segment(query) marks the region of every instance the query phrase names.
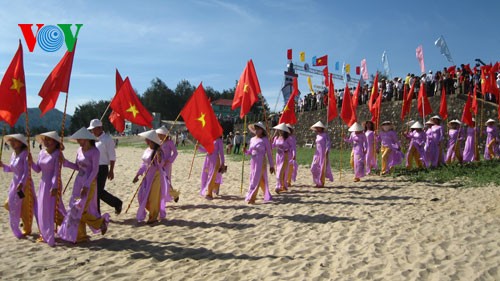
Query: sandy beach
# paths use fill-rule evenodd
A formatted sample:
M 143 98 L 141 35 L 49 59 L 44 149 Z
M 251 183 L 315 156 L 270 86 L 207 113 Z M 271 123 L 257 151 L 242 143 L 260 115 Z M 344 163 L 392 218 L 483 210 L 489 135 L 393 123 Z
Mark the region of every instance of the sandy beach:
M 138 201 L 134 201 L 128 213 L 116 216 L 113 209 L 103 203 L 102 210 L 111 214 L 112 221 L 105 236 L 94 235 L 90 242 L 75 245 L 59 242 L 55 248 L 35 242 L 38 231 L 34 225 L 34 235 L 19 241 L 12 234 L 8 224 L 8 212 L 2 208 L 0 215 L 1 254 L 0 275 L 1 280 L 95 280 L 104 278 L 108 280 L 500 280 L 500 189 L 496 186 L 453 189 L 453 184 L 439 185 L 414 184 L 390 177 L 368 176 L 358 183 L 353 183 L 350 169 L 339 178 L 339 173 L 335 171 L 335 181 L 323 189 L 312 188 L 312 181 L 308 167 L 300 167 L 298 180 L 287 194 L 274 195 L 274 202 L 250 206 L 246 204 L 240 191 L 241 163 L 228 161 L 229 172 L 225 175 L 220 198 L 208 201 L 199 196 L 199 176 L 204 156 L 196 156 L 192 177 L 188 179 L 192 152 L 181 152 L 173 167 L 173 186 L 181 191 L 180 202 L 168 205 L 167 219 L 155 225 L 136 224 L 135 218 Z M 118 147 L 115 179 L 107 184 L 107 190 L 124 200 L 124 210 L 137 186 L 131 182 L 138 168 L 143 148 Z M 0 173 L 1 192 L 0 200 L 5 202 L 11 174 Z M 73 160 L 76 154 L 77 144 L 68 143 L 65 152 L 67 158 Z M 4 151 L 2 160 L 8 163 L 11 151 Z M 71 170 L 64 169 L 63 182 L 68 181 Z M 246 163 L 244 193 L 248 183 L 248 163 Z M 33 174 L 36 185 L 40 175 Z M 270 184 L 275 185 L 274 175 Z M 65 204 L 70 193 L 66 192 Z M 33 155 L 37 158 L 38 148 Z

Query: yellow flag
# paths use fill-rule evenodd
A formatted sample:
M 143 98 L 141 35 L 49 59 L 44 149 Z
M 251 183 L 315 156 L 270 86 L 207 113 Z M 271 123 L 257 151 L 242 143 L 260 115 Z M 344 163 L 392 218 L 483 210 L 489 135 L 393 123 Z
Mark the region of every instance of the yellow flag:
M 310 91 L 313 95 L 314 93 L 314 92 L 312 84 L 311 77 L 309 76 L 307 76 L 307 82 L 309 86 Z
M 300 52 L 300 60 L 301 62 L 305 62 L 305 52 L 301 51 L 303 52 Z
M 350 73 L 350 64 L 346 64 L 345 68 L 345 72 L 348 73 Z

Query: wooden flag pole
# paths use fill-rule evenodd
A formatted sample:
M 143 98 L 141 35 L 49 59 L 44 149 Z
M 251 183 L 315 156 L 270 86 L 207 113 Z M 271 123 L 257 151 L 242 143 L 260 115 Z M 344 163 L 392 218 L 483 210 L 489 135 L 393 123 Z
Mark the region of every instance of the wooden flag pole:
M 240 192 L 241 196 L 243 193 L 243 188 L 244 172 L 245 154 L 244 150 L 242 154 L 242 168 L 241 177 Z M 247 117 L 245 114 L 244 120 L 243 137 L 244 140 L 242 141 L 246 142 L 246 138 L 247 122 Z M 267 125 L 266 126 L 267 128 Z
M 2 133 L 1 145 L 0 150 L 0 163 L 2 158 L 3 153 L 4 143 L 4 138 L 6 131 L 5 126 L 3 126 Z
M 155 155 L 148 165 L 144 174 L 130 201 L 125 211 L 126 214 L 130 208 L 133 201 L 137 195 L 139 189 L 144 181 L 149 170 L 160 153 L 155 153 Z M 165 138 L 161 140 L 160 146 L 167 140 L 169 135 L 170 135 L 170 130 L 169 130 Z M 174 121 L 173 127 L 176 123 L 180 116 L 180 112 Z
M 59 202 L 59 200 L 62 200 L 62 179 L 61 174 L 64 158 L 63 153 L 64 141 L 65 123 L 67 114 L 66 113 L 67 109 L 68 97 L 69 93 L 66 93 L 61 127 L 60 146 L 59 160 L 58 167 L 59 170 L 57 182 L 57 190 L 55 210 L 55 217 L 54 217 L 56 228 L 56 232 L 57 230 L 57 223 L 58 221 L 62 221 L 62 218 L 58 219 L 60 216 L 58 208 Z M 74 169 L 73 172 L 75 171 Z
M 190 179 L 192 173 L 193 163 L 194 165 L 195 156 L 196 156 L 199 144 L 199 142 L 197 141 L 194 148 L 194 151 L 192 159 L 190 168 L 189 173 L 188 179 Z
M 342 124 L 342 120 L 340 118 L 339 120 L 339 127 L 341 132 L 340 141 L 339 161 L 339 181 L 343 180 L 342 179 L 342 157 L 343 143 L 344 133 Z
M 29 156 L 31 154 L 30 143 L 30 136 L 29 121 L 29 117 L 28 110 L 26 107 L 25 116 L 25 120 L 27 144 L 27 152 Z M 26 188 L 30 190 L 31 193 L 31 184 L 33 184 L 32 179 L 32 161 L 28 160 L 28 177 L 25 184 Z M 31 196 L 27 196 L 24 200 L 28 199 L 29 213 L 31 219 L 33 216 L 33 206 L 34 202 L 32 202 L 33 197 L 34 199 L 34 194 L 31 194 Z

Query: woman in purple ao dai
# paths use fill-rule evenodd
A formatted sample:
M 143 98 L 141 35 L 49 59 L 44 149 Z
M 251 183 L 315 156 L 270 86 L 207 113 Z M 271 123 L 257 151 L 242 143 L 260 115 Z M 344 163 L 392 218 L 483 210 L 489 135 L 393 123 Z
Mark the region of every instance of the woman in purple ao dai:
M 30 234 L 32 230 L 33 214 L 37 219 L 37 203 L 34 188 L 33 181 L 30 175 L 28 166 L 28 154 L 27 149 L 28 143 L 24 135 L 20 134 L 14 134 L 12 135 L 6 135 L 4 138 L 9 145 L 14 150 L 11 156 L 10 164 L 5 164 L 0 161 L 0 167 L 3 167 L 4 172 L 13 173 L 13 178 L 9 187 L 8 199 L 4 207 L 9 211 L 9 220 L 11 229 L 14 235 L 18 238 L 22 238 Z M 22 231 L 18 228 L 21 220 L 23 224 Z
M 225 164 L 224 149 L 224 145 L 221 136 L 214 141 L 214 150 L 209 154 L 204 147 L 199 147 L 199 151 L 203 153 L 207 152 L 205 159 L 204 164 L 202 169 L 200 195 L 204 197 L 209 200 L 213 199 L 213 194 L 219 195 L 220 184 L 222 183 L 222 174 L 224 171 Z
M 65 160 L 63 166 L 78 171 L 78 173 L 73 186 L 73 190 L 69 201 L 67 211 L 62 224 L 58 232 L 59 237 L 66 241 L 74 243 L 86 241 L 90 238 L 86 232 L 86 227 L 89 226 L 93 233 L 101 233 L 103 236 L 106 232 L 109 221 L 109 214 L 106 213 L 101 216 L 97 208 L 97 193 L 96 178 L 98 173 L 100 152 L 95 145 L 95 136 L 83 127 L 69 137 L 79 142 L 80 147 L 77 152 L 76 163 Z
M 348 131 L 351 132 L 349 138 L 346 138 L 345 141 L 353 145 L 351 156 L 351 165 L 354 170 L 354 182 L 359 182 L 361 178 L 366 175 L 366 153 L 368 149 L 368 144 L 367 139 L 362 127 L 359 123 L 355 122 L 349 129 Z
M 406 134 L 406 138 L 410 140 L 408 150 L 406 156 L 406 169 L 412 169 L 413 163 L 414 161 L 418 168 L 425 168 L 426 166 L 425 146 L 427 141 L 427 134 L 423 131 L 424 125 L 418 121 L 410 127 L 411 131 Z
M 276 149 L 276 187 L 275 191 L 278 193 L 283 192 L 288 190 L 288 179 L 290 170 L 289 168 L 290 162 L 294 157 L 296 155 L 292 155 L 293 149 L 293 144 L 289 136 L 290 131 L 287 126 L 283 123 L 282 123 L 272 128 L 278 132 L 278 136 L 274 137 L 272 145 L 272 149 Z
M 61 225 L 66 214 L 60 190 L 61 186 L 60 170 L 64 157 L 62 154 L 62 147 L 59 135 L 54 131 L 36 135 L 36 140 L 46 148 L 40 151 L 37 162 L 32 164 L 32 169 L 37 173 L 41 173 L 41 178 L 38 193 L 38 224 L 40 232 L 39 242 L 45 242 L 50 246 L 55 246 L 55 226 Z
M 246 195 L 245 201 L 249 204 L 254 204 L 257 197 L 259 186 L 264 194 L 264 201 L 269 201 L 273 199 L 269 190 L 267 170 L 267 162 L 269 162 L 269 170 L 272 175 L 275 172 L 274 167 L 274 161 L 272 155 L 271 145 L 266 135 L 266 126 L 261 122 L 257 122 L 257 123 L 249 125 L 249 129 L 255 136 L 250 141 L 248 149 L 245 153 L 251 156 L 250 165 L 250 180 L 249 189 Z
M 486 133 L 487 137 L 485 146 L 484 155 L 484 159 L 486 160 L 499 159 L 500 155 L 498 144 L 498 137 L 499 139 L 498 130 L 496 125 L 496 121 L 492 119 L 489 119 L 486 123 Z
M 169 136 L 169 132 L 165 126 L 161 126 L 161 127 L 155 130 L 159 138 L 162 142 L 161 147 L 163 159 L 165 175 L 167 179 L 168 188 L 166 190 L 168 191 L 169 197 L 173 199 L 174 202 L 178 202 L 180 194 L 179 191 L 174 189 L 172 185 L 172 166 L 178 155 L 178 152 L 176 148 L 175 144 Z
M 462 164 L 462 155 L 460 145 L 460 143 L 463 139 L 460 128 L 461 122 L 457 120 L 452 120 L 447 124 L 449 125 L 448 134 L 449 137 L 447 146 L 445 160 L 446 164 L 450 164 L 453 161 L 457 161 Z
M 316 132 L 316 142 L 315 140 L 316 149 L 310 169 L 313 177 L 313 181 L 316 187 L 324 187 L 325 183 L 325 178 L 332 182 L 334 181 L 329 160 L 329 151 L 331 146 L 331 142 L 328 135 L 325 131 L 327 127 L 320 121 L 316 122 L 310 129 Z

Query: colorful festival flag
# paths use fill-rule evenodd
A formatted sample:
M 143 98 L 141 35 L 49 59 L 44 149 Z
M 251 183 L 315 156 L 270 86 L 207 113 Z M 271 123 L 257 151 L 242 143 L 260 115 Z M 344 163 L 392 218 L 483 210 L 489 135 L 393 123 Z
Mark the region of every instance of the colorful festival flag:
M 259 98 L 258 96 L 261 92 L 261 90 L 253 62 L 252 60 L 249 60 L 242 74 L 241 75 L 235 90 L 235 95 L 233 99 L 232 106 L 232 110 L 235 110 L 236 108 L 241 107 L 240 112 L 240 118 L 243 118 L 250 110 L 253 104 L 257 102 Z
M 421 73 L 425 73 L 424 56 L 423 52 L 423 48 L 422 45 L 419 45 L 416 49 L 416 57 L 419 63 L 420 67 Z

